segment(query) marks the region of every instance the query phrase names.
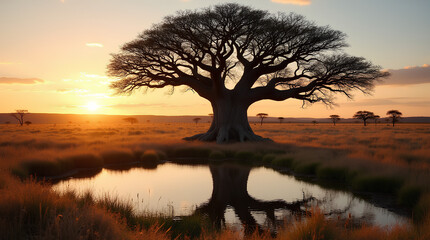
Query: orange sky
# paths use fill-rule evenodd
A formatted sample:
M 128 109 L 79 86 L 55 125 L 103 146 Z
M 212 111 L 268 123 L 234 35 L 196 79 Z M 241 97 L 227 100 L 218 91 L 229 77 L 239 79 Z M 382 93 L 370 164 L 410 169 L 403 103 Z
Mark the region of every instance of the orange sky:
M 112 79 L 106 78 L 106 66 L 109 62 L 110 54 L 118 52 L 121 45 L 135 38 L 138 34 L 166 16 L 178 10 L 202 8 L 216 3 L 232 1 L 166 0 L 155 1 L 83 0 L 0 0 L 0 100 L 0 112 L 5 113 L 20 109 L 27 109 L 31 112 L 68 113 L 130 114 L 173 115 L 206 115 L 211 112 L 209 103 L 195 94 L 182 88 L 176 88 L 174 95 L 168 95 L 170 89 L 150 90 L 145 94 L 138 92 L 131 96 L 115 96 L 108 86 Z M 428 30 L 430 1 L 418 1 L 413 4 L 403 1 L 392 0 L 347 2 L 339 0 L 328 1 L 296 0 L 257 0 L 249 1 L 241 0 L 236 2 L 271 11 L 297 12 L 322 25 L 329 25 L 346 33 L 351 46 L 345 50 L 351 54 L 364 57 L 392 72 L 392 77 L 376 87 L 373 96 L 366 96 L 356 92 L 354 102 L 338 95 L 337 104 L 333 110 L 319 103 L 302 109 L 300 100 L 288 100 L 283 102 L 263 101 L 252 105 L 249 110 L 249 115 L 254 115 L 259 112 L 266 112 L 271 116 L 296 117 L 326 117 L 332 114 L 338 114 L 342 117 L 351 117 L 357 110 L 370 110 L 383 117 L 389 109 L 398 109 L 406 116 L 430 116 L 430 49 L 427 45 L 430 41 L 430 34 Z M 357 10 L 366 14 L 357 14 Z

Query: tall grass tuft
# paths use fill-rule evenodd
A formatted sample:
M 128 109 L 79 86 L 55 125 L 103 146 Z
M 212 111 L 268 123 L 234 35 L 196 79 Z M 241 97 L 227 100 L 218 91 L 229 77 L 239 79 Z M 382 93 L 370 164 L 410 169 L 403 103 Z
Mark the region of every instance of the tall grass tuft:
M 0 230 L 2 239 L 109 239 L 126 239 L 130 234 L 126 227 L 120 223 L 119 219 L 91 206 L 86 206 L 80 209 L 71 199 L 59 196 L 52 191 L 49 186 L 45 186 L 30 180 L 23 183 L 16 184 L 9 186 L 5 189 L 1 190 L 0 207 Z
M 339 235 L 338 230 L 335 225 L 330 221 L 326 220 L 324 215 L 320 209 L 314 208 L 311 212 L 311 217 L 306 219 L 302 221 L 298 221 L 294 222 L 292 226 L 287 226 L 283 229 L 282 229 L 277 237 L 278 239 L 293 240 L 308 240 L 331 239 L 341 239 L 336 237 Z

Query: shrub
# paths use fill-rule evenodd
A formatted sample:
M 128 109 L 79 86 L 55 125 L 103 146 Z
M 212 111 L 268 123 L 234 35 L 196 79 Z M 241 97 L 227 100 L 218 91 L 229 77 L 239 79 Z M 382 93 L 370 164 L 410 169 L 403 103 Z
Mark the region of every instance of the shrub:
M 159 162 L 160 160 L 159 154 L 154 150 L 146 150 L 142 155 L 140 159 L 140 161 L 144 162 L 145 163 L 153 163 L 155 164 Z
M 299 174 L 308 175 L 315 175 L 318 168 L 320 164 L 318 163 L 302 163 L 304 164 L 299 164 L 295 166 L 294 165 L 294 169 L 295 173 Z
M 103 159 L 93 154 L 87 153 L 89 154 L 84 154 L 74 155 L 67 157 L 64 158 L 64 161 L 68 161 L 72 162 L 74 167 L 77 168 L 99 168 L 103 166 Z
M 262 159 L 263 163 L 266 164 L 270 164 L 276 157 L 276 155 L 272 154 L 267 154 L 263 156 Z
M 225 159 L 226 157 L 225 153 L 217 150 L 214 150 L 209 154 L 209 158 L 214 159 Z
M 383 193 L 395 194 L 399 189 L 403 183 L 403 180 L 399 178 L 395 177 L 387 176 L 362 176 L 360 177 L 356 177 L 353 181 L 352 185 L 353 189 L 359 191 L 363 191 Z
M 175 149 L 173 153 L 174 157 L 183 158 L 191 158 L 189 157 L 196 158 L 208 158 L 211 151 L 210 149 L 195 147 L 186 147 L 184 148 L 179 148 Z
M 106 151 L 100 154 L 103 159 L 104 164 L 112 164 L 129 163 L 133 162 L 136 160 L 134 155 L 131 152 L 118 150 L 109 150 L 111 151 Z
M 62 173 L 59 164 L 56 162 L 47 160 L 35 159 L 29 159 L 31 160 L 26 160 L 22 162 L 19 164 L 19 168 L 23 169 L 26 174 L 27 175 L 31 175 L 39 177 L 50 176 L 60 175 Z
M 427 219 L 427 222 L 430 222 L 430 194 L 427 193 L 420 198 L 418 202 L 413 209 L 413 221 L 418 224 L 423 224 Z M 425 226 L 423 227 L 429 227 L 427 226 L 429 225 Z
M 398 195 L 398 203 L 404 206 L 411 208 L 415 206 L 420 198 L 422 191 L 419 187 L 415 186 L 404 186 L 399 190 Z
M 316 174 L 319 179 L 326 180 L 341 182 L 347 182 L 349 174 L 348 171 L 348 169 L 340 167 L 320 167 L 316 172 Z
M 283 156 L 279 156 L 281 157 L 275 157 L 277 158 L 273 159 L 271 163 L 273 166 L 282 167 L 290 168 L 292 165 L 294 160 L 292 159 L 294 158 Z
M 241 160 L 253 160 L 255 158 L 255 154 L 253 152 L 247 151 L 239 151 L 235 153 L 234 157 Z

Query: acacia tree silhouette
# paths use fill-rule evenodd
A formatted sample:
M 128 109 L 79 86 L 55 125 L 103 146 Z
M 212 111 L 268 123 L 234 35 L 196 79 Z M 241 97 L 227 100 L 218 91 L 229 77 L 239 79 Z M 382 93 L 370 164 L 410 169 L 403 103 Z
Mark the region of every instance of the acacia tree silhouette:
M 278 117 L 278 119 L 280 122 L 281 124 L 283 122 L 284 118 L 285 117 Z
M 393 127 L 395 126 L 395 122 L 398 122 L 402 115 L 402 113 L 397 110 L 391 110 L 389 111 L 388 111 L 386 115 L 389 115 L 389 119 L 390 117 L 392 121 L 392 125 Z
M 328 116 L 330 117 L 334 125 L 336 125 L 336 122 L 340 121 L 340 116 L 338 115 L 332 115 Z
M 21 125 L 19 126 L 23 126 L 24 122 L 24 116 L 28 114 L 29 114 L 28 110 L 16 110 L 16 112 L 14 113 L 9 114 L 16 119 L 17 119 L 19 124 Z
M 196 124 L 202 119 L 200 118 L 194 118 L 193 120 L 195 123 Z
M 264 118 L 267 118 L 268 116 L 268 114 L 266 113 L 258 113 L 256 116 L 260 118 L 260 125 L 264 124 L 263 123 Z
M 375 115 L 374 114 L 373 112 L 367 111 L 359 111 L 355 113 L 353 117 L 354 118 L 363 120 L 364 126 L 368 125 L 366 123 L 366 121 L 369 119 L 373 119 Z
M 350 97 L 353 90 L 358 90 L 367 93 L 373 86 L 376 79 L 390 75 L 386 72 L 381 72 L 380 68 L 360 57 L 350 56 L 340 51 L 346 45 L 344 34 L 327 26 L 319 26 L 297 14 L 271 14 L 266 11 L 258 10 L 232 3 L 218 5 L 197 11 L 183 11 L 171 16 L 165 17 L 162 22 L 145 31 L 134 40 L 124 45 L 119 54 L 113 54 L 108 69 L 108 75 L 119 78 L 110 86 L 119 93 L 130 93 L 139 88 L 157 88 L 186 86 L 210 102 L 213 109 L 214 118 L 208 131 L 185 139 L 193 140 L 225 142 L 236 141 L 261 141 L 266 139 L 254 134 L 248 122 L 247 112 L 250 105 L 264 99 L 281 101 L 292 98 L 302 100 L 304 104 L 319 102 L 333 104 L 333 93 L 340 93 Z
M 378 115 L 374 115 L 373 118 L 375 125 L 377 124 L 379 119 L 380 119 L 380 116 Z

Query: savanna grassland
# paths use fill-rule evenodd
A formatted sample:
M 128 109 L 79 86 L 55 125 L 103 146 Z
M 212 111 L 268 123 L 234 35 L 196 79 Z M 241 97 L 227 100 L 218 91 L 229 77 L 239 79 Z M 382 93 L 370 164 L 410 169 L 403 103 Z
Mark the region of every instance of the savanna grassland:
M 430 205 L 430 124 L 398 124 L 394 127 L 383 124 L 370 124 L 365 127 L 361 124 L 313 124 L 277 123 L 253 124 L 252 127 L 256 134 L 273 139 L 275 143 L 238 143 L 227 145 L 217 145 L 213 143 L 187 142 L 180 139 L 208 130 L 210 123 L 176 123 L 102 124 L 37 124 L 26 126 L 0 124 L 0 232 L 4 233 L 0 238 L 9 239 L 131 239 L 166 239 L 188 236 L 204 239 L 237 239 L 243 234 L 227 229 L 220 232 L 212 230 L 204 217 L 186 219 L 181 223 L 173 222 L 170 217 L 155 213 L 142 215 L 134 214 L 131 206 L 114 198 L 96 199 L 89 193 L 81 195 L 72 192 L 60 194 L 53 191 L 48 184 L 35 181 L 33 176 L 46 177 L 70 176 L 80 169 L 98 169 L 110 164 L 127 164 L 138 162 L 154 165 L 161 164 L 165 160 L 201 159 L 206 162 L 224 159 L 269 167 L 292 174 L 308 177 L 319 183 L 333 183 L 342 182 L 342 188 L 349 191 L 382 194 L 394 200 L 399 208 L 407 209 L 413 221 L 409 224 L 398 226 L 388 229 L 375 226 L 350 226 L 343 220 L 326 219 L 319 209 L 313 209 L 312 217 L 305 221 L 297 221 L 287 226 L 277 235 L 278 239 L 430 239 Z M 272 237 L 255 233 L 248 239 L 268 239 Z

